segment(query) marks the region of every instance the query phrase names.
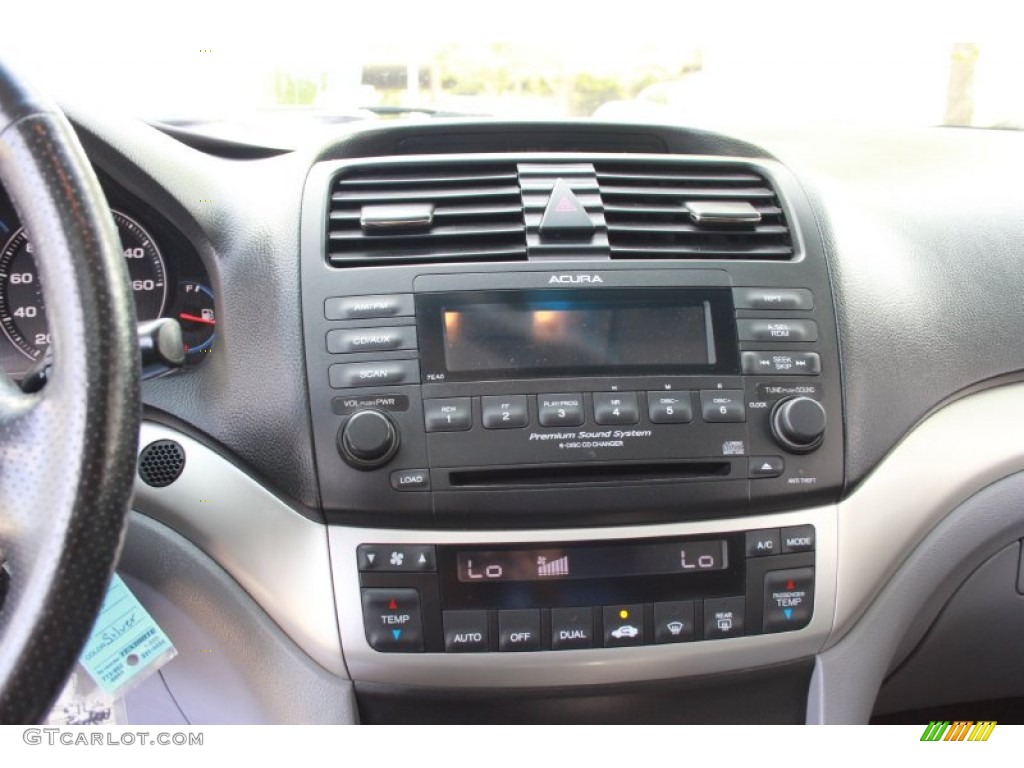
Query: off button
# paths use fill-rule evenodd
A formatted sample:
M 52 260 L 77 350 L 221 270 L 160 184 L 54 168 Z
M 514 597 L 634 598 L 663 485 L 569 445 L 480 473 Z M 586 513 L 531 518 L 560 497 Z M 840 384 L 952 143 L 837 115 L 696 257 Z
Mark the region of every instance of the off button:
M 540 650 L 540 612 L 536 608 L 526 610 L 503 610 L 498 612 L 499 632 L 499 652 L 515 652 L 536 651 Z

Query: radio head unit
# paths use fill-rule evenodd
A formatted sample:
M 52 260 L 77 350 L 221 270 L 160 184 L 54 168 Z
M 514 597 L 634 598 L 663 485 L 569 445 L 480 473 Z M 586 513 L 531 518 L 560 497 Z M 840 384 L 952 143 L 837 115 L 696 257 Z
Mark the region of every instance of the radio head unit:
M 590 245 L 541 240 L 521 261 L 442 263 L 351 264 L 327 258 L 325 196 L 338 172 L 325 163 L 311 174 L 303 214 L 302 286 L 306 360 L 321 499 L 328 521 L 378 527 L 524 528 L 633 524 L 730 517 L 826 504 L 838 498 L 842 483 L 843 426 L 835 320 L 824 254 L 812 227 L 794 227 L 796 249 L 784 261 L 608 258 L 598 225 Z M 811 221 L 806 200 L 796 186 L 783 184 L 788 221 Z M 523 207 L 528 234 L 533 208 Z

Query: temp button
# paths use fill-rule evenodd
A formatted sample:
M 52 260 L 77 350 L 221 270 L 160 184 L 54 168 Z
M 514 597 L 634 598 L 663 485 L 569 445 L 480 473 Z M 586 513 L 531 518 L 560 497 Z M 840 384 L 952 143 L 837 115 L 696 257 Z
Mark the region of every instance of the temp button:
M 374 650 L 385 652 L 420 652 L 424 651 L 419 592 L 414 589 L 389 589 L 367 588 L 361 590 L 364 624 L 367 642 Z
M 814 568 L 809 567 L 767 572 L 764 578 L 763 632 L 768 633 L 780 632 L 804 628 L 810 621 L 813 608 Z

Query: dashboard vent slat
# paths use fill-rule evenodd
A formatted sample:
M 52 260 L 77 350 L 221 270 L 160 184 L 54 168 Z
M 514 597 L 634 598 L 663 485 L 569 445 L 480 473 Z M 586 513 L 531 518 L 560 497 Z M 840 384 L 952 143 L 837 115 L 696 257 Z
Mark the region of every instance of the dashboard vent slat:
M 711 163 L 677 163 L 662 161 L 609 161 L 595 163 L 613 259 L 738 259 L 776 261 L 790 261 L 795 254 L 791 229 L 776 192 L 768 178 L 758 171 L 739 164 Z M 751 222 L 695 221 L 688 206 L 691 202 L 695 208 L 721 208 L 724 204 L 751 212 Z
M 527 255 L 526 236 L 516 163 L 450 163 L 438 162 L 413 165 L 367 165 L 351 169 L 335 179 L 331 189 L 327 222 L 327 258 L 332 265 L 340 267 L 409 263 L 525 260 Z M 429 224 L 405 230 L 396 227 L 375 229 L 367 226 L 362 213 L 383 205 L 433 206 Z

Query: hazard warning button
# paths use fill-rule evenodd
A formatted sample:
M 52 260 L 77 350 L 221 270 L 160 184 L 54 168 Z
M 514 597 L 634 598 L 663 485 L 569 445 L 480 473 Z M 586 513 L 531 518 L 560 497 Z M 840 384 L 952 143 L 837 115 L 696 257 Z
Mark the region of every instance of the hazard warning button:
M 542 239 L 555 239 L 590 240 L 596 227 L 590 216 L 567 182 L 557 178 L 540 224 L 539 231 Z

